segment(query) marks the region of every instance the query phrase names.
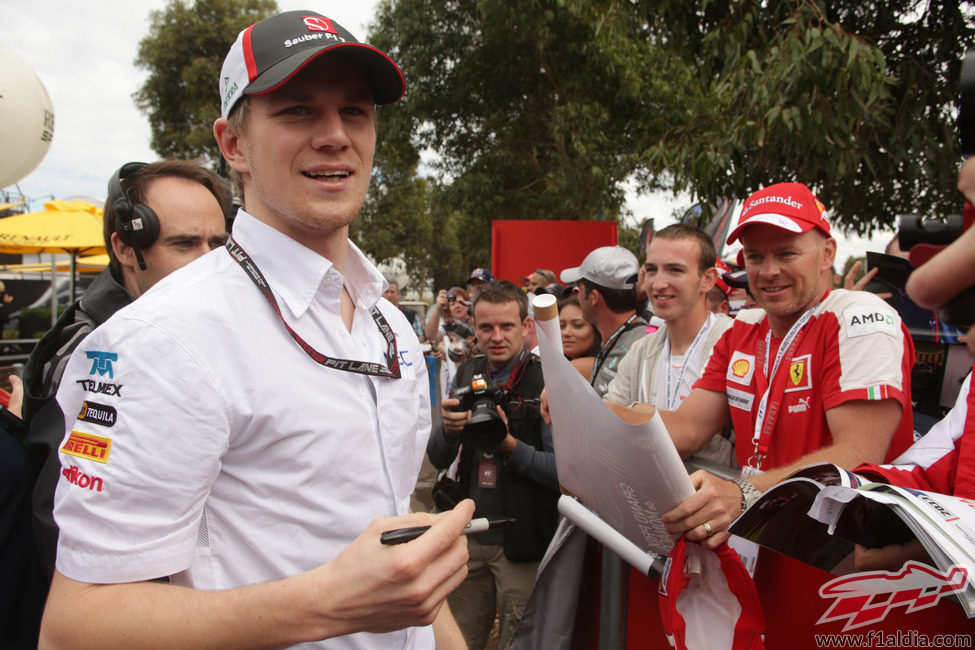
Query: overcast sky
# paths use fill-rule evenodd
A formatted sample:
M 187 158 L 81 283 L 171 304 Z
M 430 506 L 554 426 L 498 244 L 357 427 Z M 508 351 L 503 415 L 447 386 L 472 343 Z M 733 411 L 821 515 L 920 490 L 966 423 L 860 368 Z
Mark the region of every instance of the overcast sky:
M 149 146 L 151 135 L 147 117 L 136 107 L 132 95 L 146 79 L 147 71 L 134 66 L 139 41 L 148 34 L 150 10 L 166 7 L 166 0 L 91 1 L 79 4 L 76 0 L 3 0 L 0 4 L 0 42 L 28 63 L 43 83 L 55 109 L 55 134 L 48 153 L 36 169 L 18 183 L 21 192 L 32 200 L 32 209 L 37 209 L 52 196 L 59 199 L 79 195 L 104 200 L 109 175 L 123 163 L 132 160 L 152 161 L 158 158 Z M 336 20 L 362 40 L 374 13 L 375 0 L 277 0 L 281 10 L 310 8 Z M 214 102 L 218 95 L 214 79 Z
M 54 105 L 55 131 L 51 147 L 38 167 L 18 183 L 19 190 L 29 199 L 31 210 L 41 209 L 45 200 L 82 196 L 104 200 L 108 176 L 124 162 L 134 160 L 152 161 L 158 158 L 149 145 L 151 134 L 146 116 L 135 106 L 132 96 L 148 74 L 134 65 L 139 40 L 147 35 L 150 10 L 164 8 L 166 0 L 91 1 L 80 4 L 75 0 L 3 0 L 0 4 L 0 42 L 27 62 L 43 83 Z M 364 40 L 378 0 L 277 0 L 281 10 L 312 9 L 339 22 L 359 38 Z M 632 195 L 627 206 L 635 213 L 635 222 L 656 215 L 658 225 L 670 223 L 673 210 L 687 207 L 688 199 L 668 196 L 638 197 Z M 866 246 L 874 249 L 878 246 L 842 239 L 837 265 Z M 888 234 L 875 238 L 875 242 L 889 239 Z

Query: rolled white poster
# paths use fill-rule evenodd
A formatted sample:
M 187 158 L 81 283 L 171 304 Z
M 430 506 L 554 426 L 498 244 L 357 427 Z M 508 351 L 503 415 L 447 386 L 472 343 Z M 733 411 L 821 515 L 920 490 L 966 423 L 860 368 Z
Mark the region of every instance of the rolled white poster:
M 556 347 L 560 353 L 562 352 L 561 333 L 558 316 L 557 298 L 551 294 L 541 294 L 534 297 L 532 301 L 533 312 L 537 327 L 543 331 L 552 345 Z
M 657 555 L 652 553 L 645 552 L 581 503 L 571 496 L 562 495 L 558 502 L 558 509 L 561 514 L 578 526 L 592 537 L 611 550 L 644 575 L 649 575 L 652 564 Z

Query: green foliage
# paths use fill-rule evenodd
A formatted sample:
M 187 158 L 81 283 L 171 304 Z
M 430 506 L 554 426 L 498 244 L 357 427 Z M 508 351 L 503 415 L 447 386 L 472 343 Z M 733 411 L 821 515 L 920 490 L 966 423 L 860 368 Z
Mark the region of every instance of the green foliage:
M 971 3 L 946 0 L 877 2 L 809 0 L 775 0 L 752 3 L 563 0 L 579 18 L 599 23 L 597 46 L 640 74 L 663 77 L 668 82 L 633 86 L 641 103 L 650 107 L 665 99 L 669 125 L 646 124 L 633 144 L 640 148 L 640 179 L 649 184 L 670 180 L 670 185 L 711 203 L 725 197 L 742 197 L 768 183 L 795 179 L 810 185 L 830 209 L 832 218 L 858 234 L 895 222 L 901 213 L 943 214 L 959 210 L 962 201 L 954 187 L 959 157 L 954 117 L 961 57 L 975 42 Z
M 181 0 L 170 0 L 164 9 L 150 12 L 151 24 L 149 34 L 141 40 L 135 64 L 150 71 L 147 80 L 133 96 L 138 107 L 148 115 L 152 135 L 151 146 L 161 157 L 190 158 L 200 157 L 216 169 L 221 167 L 222 159 L 212 134 L 212 124 L 219 115 L 217 83 L 223 58 L 241 30 L 253 23 L 278 11 L 275 0 L 197 0 L 191 5 Z
M 764 2 L 715 2 L 711 0 L 382 0 L 369 42 L 390 53 L 407 75 L 407 93 L 402 103 L 382 108 L 373 186 L 352 234 L 365 251 L 380 262 L 402 255 L 415 284 L 431 280 L 439 287 L 462 283 L 471 267 L 489 265 L 492 219 L 621 219 L 626 179 L 636 178 L 643 192 L 672 188 L 713 206 L 724 197 L 740 198 L 768 183 L 796 179 L 813 187 L 842 228 L 862 234 L 894 223 L 900 213 L 947 214 L 962 205 L 955 186 L 959 156 L 955 121 L 958 75 L 964 51 L 975 44 L 972 2 L 957 0 L 768 0 Z M 152 15 L 152 29 L 141 43 L 137 62 L 150 76 L 134 97 L 149 116 L 153 148 L 162 156 L 220 158 L 210 131 L 217 114 L 216 77 L 227 47 L 242 27 L 277 10 L 273 0 L 174 0 Z
M 41 338 L 51 326 L 52 323 L 50 307 L 38 307 L 34 308 L 26 308 L 19 310 L 17 317 L 18 323 L 18 337 L 24 339 L 37 338 Z M 67 308 L 66 306 L 58 306 L 58 315 L 60 316 Z
M 371 43 L 391 53 L 405 71 L 408 83 L 407 95 L 395 115 L 398 136 L 417 150 L 434 150 L 439 158 L 431 164 L 438 196 L 460 247 L 463 270 L 490 263 L 490 224 L 493 219 L 617 219 L 624 199 L 621 184 L 631 169 L 621 144 L 640 109 L 622 89 L 621 81 L 598 52 L 589 52 L 593 28 L 567 11 L 555 0 L 527 0 L 517 3 L 494 0 L 471 2 L 432 0 L 402 0 L 381 3 Z

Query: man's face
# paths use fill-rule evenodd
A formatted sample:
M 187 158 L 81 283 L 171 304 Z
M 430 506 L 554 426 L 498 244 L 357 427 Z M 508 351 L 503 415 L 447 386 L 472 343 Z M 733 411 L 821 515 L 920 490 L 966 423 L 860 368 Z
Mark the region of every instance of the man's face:
M 387 289 L 383 293 L 383 297 L 393 304 L 398 306 L 400 298 L 400 292 L 397 285 L 394 283 L 390 283 Z
M 529 280 L 528 287 L 529 291 L 534 293 L 538 288 L 546 286 L 546 279 L 541 275 L 537 273 L 533 273 L 529 276 Z
M 482 351 L 493 369 L 499 370 L 505 366 L 520 353 L 524 345 L 524 332 L 525 324 L 521 318 L 518 302 L 491 303 L 482 300 L 475 305 L 474 314 L 476 337 Z
M 474 280 L 468 281 L 468 292 L 472 300 L 477 294 L 484 282 L 480 280 Z
M 743 244 L 745 266 L 751 291 L 757 302 L 767 313 L 775 335 L 780 336 L 810 307 L 820 299 L 827 288 L 824 281 L 824 270 L 832 266 L 834 260 L 836 245 L 834 240 L 815 230 L 800 234 L 794 234 L 773 226 L 758 223 L 744 229 L 741 239 Z
M 579 305 L 585 319 L 591 322 L 595 322 L 595 308 L 592 303 L 594 298 L 583 282 L 580 281 L 576 283 L 576 291 L 579 302 Z
M 757 303 L 748 292 L 745 288 L 736 288 L 738 287 L 732 289 L 731 293 L 728 296 L 729 305 L 733 311 L 755 307 Z
M 218 201 L 210 191 L 199 183 L 180 177 L 161 177 L 151 181 L 146 188 L 145 202 L 158 216 L 160 227 L 159 237 L 150 247 L 142 251 L 147 270 L 140 269 L 130 249 L 124 260 L 124 275 L 130 276 L 131 282 L 126 278 L 126 287 L 136 298 L 164 277 L 213 249 L 224 244 L 226 237 L 224 216 Z
M 667 322 L 676 321 L 692 312 L 696 307 L 703 308 L 706 294 L 714 285 L 713 274 L 702 273 L 700 269 L 701 248 L 698 241 L 688 238 L 673 239 L 665 238 L 654 238 L 648 247 L 647 258 L 644 268 L 644 287 L 648 295 L 654 314 Z
M 355 65 L 339 55 L 327 55 L 316 60 L 281 88 L 268 93 L 249 97 L 249 114 L 244 131 L 230 142 L 231 164 L 243 176 L 247 212 L 313 249 L 316 243 L 340 231 L 344 237 L 348 226 L 358 213 L 369 185 L 376 138 L 374 101 L 366 79 Z

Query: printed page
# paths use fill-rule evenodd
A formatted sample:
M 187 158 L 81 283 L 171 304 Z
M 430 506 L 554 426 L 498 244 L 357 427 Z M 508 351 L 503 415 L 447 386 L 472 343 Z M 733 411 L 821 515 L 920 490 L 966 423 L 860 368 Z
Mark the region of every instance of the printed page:
M 537 329 L 548 404 L 553 421 L 552 430 L 559 481 L 566 491 L 577 497 L 604 521 L 642 550 L 667 555 L 675 540 L 666 531 L 659 518 L 692 494 L 694 490 L 683 464 L 659 416 L 647 423 L 627 424 L 610 410 L 585 379 L 569 362 L 546 334 L 543 327 Z

